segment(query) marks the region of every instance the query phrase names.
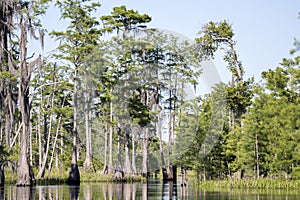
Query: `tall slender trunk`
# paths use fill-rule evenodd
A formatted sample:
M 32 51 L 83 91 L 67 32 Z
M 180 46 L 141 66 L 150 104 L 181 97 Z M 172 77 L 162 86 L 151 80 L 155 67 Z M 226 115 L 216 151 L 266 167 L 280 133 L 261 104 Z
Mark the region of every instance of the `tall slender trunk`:
M 173 169 L 172 165 L 173 167 L 172 158 L 172 150 L 174 142 L 173 139 L 174 139 L 173 132 L 173 113 L 171 108 L 169 115 L 169 121 L 168 125 L 169 139 L 168 143 L 169 157 L 169 164 L 168 162 L 169 168 L 168 179 L 171 180 L 174 178 L 173 175 Z
M 42 178 L 44 176 L 49 153 L 52 129 L 52 125 L 53 121 L 52 119 L 53 114 L 50 114 L 50 118 L 49 127 L 48 127 L 48 123 L 45 124 L 45 130 L 49 131 L 47 132 L 49 133 L 44 133 L 46 138 L 45 139 L 45 147 L 43 159 L 42 164 L 37 175 L 37 178 Z M 54 103 L 53 99 L 54 95 L 55 88 L 52 93 L 50 94 L 49 99 L 50 108 L 52 108 L 54 107 Z M 54 89 L 56 86 L 55 83 L 54 85 Z M 56 82 L 55 78 L 53 81 Z M 47 121 L 46 118 L 45 121 Z M 48 128 L 46 128 L 47 126 Z
M 31 70 L 27 64 L 26 59 L 27 50 L 26 46 L 27 34 L 26 26 L 29 19 L 21 15 L 21 24 L 20 22 L 21 27 L 20 48 L 20 69 L 19 92 L 19 108 L 21 113 L 22 123 L 22 129 L 21 146 L 18 164 L 17 175 L 17 181 L 16 186 L 29 186 L 34 184 L 34 177 L 32 171 L 28 162 L 27 152 L 28 148 L 28 141 L 30 122 L 30 116 L 29 93 L 29 86 L 30 76 Z
M 56 151 L 57 147 L 57 142 L 59 133 L 61 129 L 62 123 L 62 116 L 59 116 L 59 118 L 57 124 L 56 132 L 54 141 L 52 149 L 52 151 L 48 167 L 48 174 L 51 171 L 53 159 L 54 157 L 54 153 L 58 151 Z
M 80 174 L 77 161 L 77 155 L 78 151 L 77 147 L 78 129 L 77 131 L 78 111 L 78 79 L 77 81 L 78 75 L 78 66 L 75 66 L 74 77 L 74 85 L 73 90 L 74 88 L 73 107 L 73 140 L 72 145 L 73 143 L 72 153 L 71 170 L 70 168 L 69 176 L 67 180 L 67 184 L 72 185 L 79 185 L 80 183 Z
M 159 112 L 157 116 L 157 130 L 159 138 L 159 142 L 160 152 L 161 162 L 162 170 L 163 180 L 167 180 L 168 178 L 166 166 L 164 155 L 164 151 L 162 135 L 161 118 L 160 107 L 157 103 L 156 108 L 157 106 L 157 111 Z
M 89 120 L 89 109 L 88 102 L 85 102 L 85 120 L 86 142 L 86 155 L 84 163 L 84 166 L 88 167 L 89 169 L 91 165 L 91 157 L 90 142 L 90 138 L 89 125 L 90 127 Z M 88 97 L 86 97 L 86 101 L 88 101 Z M 88 95 L 87 93 L 86 95 Z
M 0 83 L 0 117 L 5 117 L 4 123 L 4 132 L 7 146 L 10 146 L 11 133 L 12 129 L 12 121 L 13 119 L 11 114 L 10 105 L 12 103 L 10 83 L 11 82 L 9 78 L 1 78 Z M 8 34 L 9 36 L 8 23 L 9 15 L 13 13 L 7 12 L 10 8 L 10 2 L 3 2 L 0 11 L 0 50 L 1 72 L 5 73 L 9 71 L 8 64 Z M 0 141 L 2 140 L 3 134 L 2 130 L 3 128 L 2 124 L 2 120 L 1 119 L 0 126 Z
M 107 123 L 105 124 L 104 133 L 104 163 L 103 170 L 103 174 L 107 174 L 108 173 L 108 169 L 106 168 L 108 168 L 107 163 L 107 148 L 108 138 L 107 127 Z
M 117 171 L 122 171 L 121 160 L 121 128 L 120 130 L 119 125 L 118 123 L 117 133 L 118 133 L 117 148 L 117 153 L 118 151 L 117 156 Z
M 6 95 L 4 103 L 5 108 L 5 132 L 6 142 L 7 146 L 10 146 L 11 140 L 12 127 L 13 121 L 13 113 L 11 107 L 12 100 L 10 88 L 11 87 L 7 86 L 5 91 Z M 9 82 L 11 81 L 7 81 L 5 82 Z M 7 83 L 5 84 L 9 84 L 11 83 Z
M 48 136 L 46 140 L 46 151 L 45 151 L 42 163 L 42 165 L 37 175 L 37 178 L 41 178 L 45 175 L 44 174 L 46 167 L 48 156 L 49 149 L 51 137 L 52 125 L 52 120 L 51 118 L 53 117 L 50 117 L 49 129 L 48 129 L 49 131 L 47 135 Z
M 129 147 L 130 143 L 129 142 L 130 136 L 128 132 L 126 133 L 125 134 L 125 160 L 123 169 L 125 174 L 132 174 L 132 168 L 130 160 L 130 145 Z
M 42 138 L 41 131 L 41 109 L 39 106 L 38 111 L 37 115 L 38 114 L 37 118 L 38 118 L 37 124 L 38 140 L 38 145 L 39 149 L 38 147 L 39 159 L 39 170 L 42 166 L 42 140 L 41 136 Z
M 57 144 L 58 138 L 62 125 L 62 117 L 63 116 L 59 115 L 57 125 L 55 137 L 54 142 L 52 149 L 52 151 L 48 167 L 48 174 L 51 171 L 52 165 L 54 154 L 55 152 L 56 154 L 56 168 L 58 165 L 58 155 Z M 61 108 L 63 108 L 65 103 L 66 98 L 65 96 L 62 102 Z
M 145 134 L 144 132 L 143 143 L 142 141 L 143 145 L 143 151 L 142 166 L 142 174 L 145 178 L 146 177 L 148 176 L 147 172 L 148 173 L 147 163 L 148 157 L 148 135 L 149 129 L 147 126 L 144 130 Z
M 87 88 L 86 87 L 85 98 L 85 113 L 84 111 L 85 119 L 86 143 L 86 155 L 84 163 L 84 167 L 85 166 L 89 169 L 90 169 L 92 160 L 92 154 L 91 137 L 91 132 L 90 117 L 91 119 L 90 98 L 91 98 L 90 93 L 91 92 L 87 91 L 91 89 Z
M 118 134 L 118 138 L 117 153 L 118 151 L 117 156 L 117 164 L 116 169 L 114 175 L 114 180 L 117 181 L 122 181 L 124 176 L 124 175 L 121 164 L 121 129 L 118 127 L 120 127 L 119 125 L 121 124 L 118 124 L 117 132 Z
M 136 169 L 135 154 L 135 133 L 136 135 L 135 130 L 133 130 L 132 133 L 132 165 L 131 163 L 132 167 L 132 173 L 134 174 L 136 173 Z
M 32 124 L 31 122 L 32 118 L 32 114 L 30 111 L 30 116 L 29 131 L 29 158 L 30 166 L 34 165 L 33 164 L 33 148 L 32 139 L 33 141 L 32 134 Z
M 112 101 L 110 101 L 110 117 L 109 134 L 109 156 L 108 173 L 110 174 L 114 173 L 113 158 L 113 151 L 112 153 L 113 145 L 113 114 Z

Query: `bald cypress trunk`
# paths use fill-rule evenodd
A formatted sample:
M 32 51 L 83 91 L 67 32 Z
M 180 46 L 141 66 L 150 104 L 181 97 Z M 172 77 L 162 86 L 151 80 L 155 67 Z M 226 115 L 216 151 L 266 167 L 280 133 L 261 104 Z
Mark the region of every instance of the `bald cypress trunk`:
M 73 103 L 74 101 L 73 110 L 73 144 L 72 155 L 71 168 L 69 174 L 69 176 L 67 180 L 67 184 L 72 185 L 80 185 L 80 174 L 77 162 L 77 151 L 78 153 L 77 144 L 78 132 L 77 128 L 78 114 L 78 82 L 77 78 L 78 72 L 78 68 L 79 67 L 75 66 L 74 79 L 74 96 Z
M 145 131 L 142 144 L 143 144 L 143 151 L 142 166 L 142 174 L 145 178 L 146 177 L 148 176 L 147 172 L 148 173 L 147 161 L 148 157 L 148 141 L 149 133 L 148 135 L 149 129 L 147 126 L 144 131 Z
M 125 160 L 123 169 L 125 174 L 130 174 L 128 175 L 132 174 L 132 168 L 130 160 L 130 143 L 129 139 L 130 141 L 130 136 L 128 132 L 126 133 L 125 134 Z
M 27 33 L 26 26 L 28 21 L 28 17 L 21 16 L 21 24 L 20 22 L 21 27 L 20 50 L 20 57 L 21 65 L 20 63 L 19 97 L 19 108 L 21 113 L 22 125 L 21 147 L 20 152 L 18 164 L 17 175 L 17 181 L 16 186 L 29 186 L 35 184 L 34 177 L 32 171 L 28 162 L 27 152 L 28 148 L 28 142 L 30 123 L 30 115 L 29 92 L 29 86 L 31 70 L 26 61 L 27 50 L 26 45 Z

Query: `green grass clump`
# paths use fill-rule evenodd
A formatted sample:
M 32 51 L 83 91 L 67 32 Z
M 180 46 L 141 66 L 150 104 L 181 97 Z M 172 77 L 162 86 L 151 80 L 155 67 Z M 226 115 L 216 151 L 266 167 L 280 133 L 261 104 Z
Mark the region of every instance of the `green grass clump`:
M 299 189 L 300 187 L 300 180 L 293 180 L 287 179 L 287 180 L 267 179 L 246 179 L 244 180 L 220 180 L 206 181 L 199 183 L 200 187 L 207 188 L 236 188 L 255 189 Z
M 81 182 L 113 182 L 113 175 L 107 175 L 101 174 L 94 172 L 92 173 L 85 173 L 81 174 L 80 178 Z

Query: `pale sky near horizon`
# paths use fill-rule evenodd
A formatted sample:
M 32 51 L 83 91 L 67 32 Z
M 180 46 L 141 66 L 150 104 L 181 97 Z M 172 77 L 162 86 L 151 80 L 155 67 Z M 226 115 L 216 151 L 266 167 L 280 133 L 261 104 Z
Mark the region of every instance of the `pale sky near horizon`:
M 142 13 L 146 13 L 152 16 L 152 22 L 147 26 L 153 28 L 162 28 L 174 31 L 182 34 L 192 39 L 196 37 L 197 33 L 206 22 L 226 20 L 231 24 L 235 34 L 235 39 L 237 42 L 236 48 L 240 59 L 246 72 L 245 76 L 250 77 L 254 76 L 259 81 L 260 73 L 265 70 L 276 67 L 283 57 L 289 57 L 289 51 L 293 46 L 294 38 L 300 39 L 300 20 L 297 15 L 300 11 L 300 1 L 292 0 L 251 0 L 246 1 L 238 0 L 211 0 L 207 1 L 201 0 L 186 0 L 184 1 L 178 0 L 100 0 L 101 6 L 99 10 L 99 15 L 108 15 L 114 6 L 126 5 L 128 9 L 133 9 Z M 44 23 L 49 32 L 57 27 L 58 29 L 68 25 L 58 21 L 60 15 L 56 9 L 51 8 L 48 13 L 44 18 Z M 223 81 L 227 82 L 231 79 L 226 65 L 219 56 L 214 62 L 218 69 Z M 52 42 L 46 40 L 45 51 L 47 51 L 54 47 Z

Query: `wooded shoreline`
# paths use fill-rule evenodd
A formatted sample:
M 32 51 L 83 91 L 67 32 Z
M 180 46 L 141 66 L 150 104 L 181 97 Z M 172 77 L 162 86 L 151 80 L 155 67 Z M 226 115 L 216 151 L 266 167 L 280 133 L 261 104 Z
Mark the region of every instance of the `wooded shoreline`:
M 283 58 L 276 68 L 261 72 L 261 82 L 245 76 L 246 71 L 237 51 L 235 35 L 231 23 L 225 20 L 205 23 L 193 41 L 187 41 L 175 34 L 171 34 L 148 26 L 152 18 L 149 14 L 143 14 L 124 5 L 114 7 L 109 15 L 96 16 L 101 3 L 90 0 L 48 0 L 38 1 L 4 0 L 0 5 L 0 186 L 13 182 L 18 186 L 32 186 L 40 182 L 65 182 L 70 185 L 79 185 L 84 181 L 116 180 L 123 181 L 144 181 L 152 173 L 161 174 L 162 180 L 176 181 L 177 176 L 192 170 L 201 183 L 214 184 L 207 180 L 242 180 L 237 182 L 227 181 L 218 183 L 227 187 L 242 186 L 264 187 L 264 184 L 276 187 L 297 187 L 300 175 L 300 42 L 296 38 L 288 58 Z M 66 24 L 65 30 L 53 30 L 47 35 L 56 40 L 57 46 L 49 55 L 27 54 L 32 40 L 39 40 L 43 49 L 47 32 L 40 18 L 47 13 L 50 4 L 59 10 L 62 19 Z M 200 95 L 196 93 L 201 78 L 214 79 L 213 75 L 204 74 L 204 61 L 209 61 L 219 54 L 223 57 L 224 63 L 231 75 L 230 81 L 226 83 L 218 81 L 207 94 Z

